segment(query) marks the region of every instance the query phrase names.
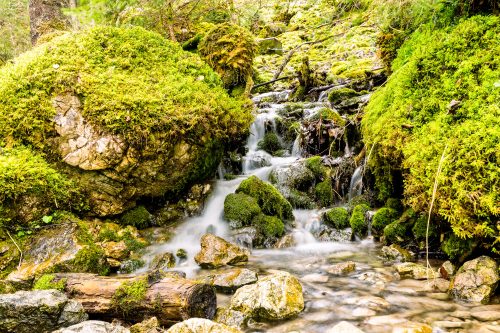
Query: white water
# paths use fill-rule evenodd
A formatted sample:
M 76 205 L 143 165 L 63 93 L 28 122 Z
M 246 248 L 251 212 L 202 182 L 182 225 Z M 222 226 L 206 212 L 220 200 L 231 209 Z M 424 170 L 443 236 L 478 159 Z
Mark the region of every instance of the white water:
M 363 184 L 362 181 L 363 173 L 362 175 L 363 169 L 363 165 L 362 165 L 358 167 L 357 167 L 354 172 L 351 179 L 348 198 L 349 198 L 349 201 L 353 198 L 357 196 L 361 195 L 362 191 Z

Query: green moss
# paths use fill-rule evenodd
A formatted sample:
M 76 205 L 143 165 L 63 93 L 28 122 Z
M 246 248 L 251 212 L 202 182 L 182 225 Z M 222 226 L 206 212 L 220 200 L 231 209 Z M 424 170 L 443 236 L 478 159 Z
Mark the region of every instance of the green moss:
M 52 98 L 61 94 L 74 94 L 80 97 L 83 116 L 93 125 L 108 132 L 121 135 L 133 146 L 141 148 L 148 145 L 155 145 L 159 140 L 175 142 L 180 138 L 199 143 L 201 137 L 215 142 L 238 136 L 247 131 L 252 118 L 246 101 L 230 98 L 216 73 L 196 55 L 183 51 L 177 43 L 170 42 L 159 35 L 137 27 L 131 28 L 97 27 L 65 34 L 37 47 L 17 58 L 13 64 L 8 64 L 0 68 L 0 137 L 4 140 L 29 143 L 39 148 L 49 149 L 46 138 L 54 136 L 53 121 L 55 114 Z
M 444 241 L 441 246 L 442 249 L 450 259 L 456 262 L 462 262 L 470 255 L 477 245 L 474 239 L 468 238 L 470 239 L 463 239 L 459 237 L 454 234 L 450 234 Z
M 384 207 L 377 210 L 372 219 L 372 230 L 374 235 L 381 235 L 383 232 L 385 227 L 394 221 L 398 216 L 398 212 L 392 208 Z
M 412 229 L 412 232 L 415 239 L 422 242 L 426 240 L 427 226 L 427 221 L 428 219 L 426 215 L 421 215 L 416 219 Z M 436 222 L 431 219 L 429 226 L 429 239 L 431 242 L 439 239 L 440 233 L 439 235 L 439 230 L 436 224 Z
M 343 101 L 344 100 L 360 95 L 361 94 L 352 89 L 348 88 L 341 88 L 339 89 L 335 89 L 331 91 L 328 95 L 328 99 L 331 104 L 336 105 Z
M 116 310 L 121 312 L 124 314 L 128 314 L 138 308 L 144 300 L 146 296 L 148 286 L 147 279 L 143 278 L 136 279 L 138 280 L 123 283 L 116 291 L 112 299 L 112 305 Z
M 410 224 L 398 221 L 394 221 L 388 225 L 384 228 L 383 232 L 385 239 L 385 244 L 402 244 L 408 241 L 409 237 L 409 234 L 411 230 L 411 226 Z
M 400 199 L 393 198 L 389 198 L 386 200 L 385 207 L 390 208 L 396 211 L 400 212 L 403 210 L 403 206 Z
M 255 176 L 251 176 L 242 182 L 236 191 L 236 193 L 244 193 L 256 199 L 263 213 L 270 216 L 275 216 L 282 220 L 293 220 L 294 218 L 291 205 L 281 194 L 275 187 L 268 183 L 261 180 Z
M 323 220 L 324 220 L 326 224 L 336 229 L 344 229 L 349 227 L 350 226 L 349 219 L 349 214 L 346 208 L 342 207 L 335 207 L 325 212 L 323 216 Z
M 323 165 L 321 156 L 316 156 L 306 159 L 305 164 L 306 162 L 306 167 L 310 169 L 314 174 L 317 179 L 322 179 L 326 176 L 327 172 L 327 168 Z
M 311 198 L 309 194 L 300 191 L 295 189 L 290 189 L 288 194 L 286 195 L 288 200 L 292 206 L 292 207 L 302 209 L 312 209 L 316 207 L 316 206 L 315 202 Z
M 334 192 L 332 186 L 331 180 L 329 177 L 322 182 L 318 183 L 315 187 L 315 195 L 317 200 L 322 207 L 326 207 L 331 205 L 334 201 Z
M 145 264 L 144 260 L 136 258 L 132 258 L 123 262 L 120 266 L 120 273 L 128 274 L 131 273 L 144 266 Z
M 278 218 L 274 216 L 269 216 L 262 214 L 256 216 L 252 222 L 252 225 L 255 226 L 260 233 L 267 237 L 278 237 L 283 235 L 285 228 L 284 223 Z
M 334 123 L 335 125 L 340 126 L 344 126 L 346 122 L 339 114 L 339 113 L 330 108 L 326 108 L 326 107 L 319 110 L 318 113 L 311 117 L 310 120 L 319 120 L 321 117 L 322 121 L 329 121 Z
M 224 202 L 224 218 L 232 223 L 237 228 L 250 225 L 253 218 L 257 215 L 261 213 L 261 208 L 260 208 L 256 199 L 248 195 L 241 193 L 227 195 Z
M 62 291 L 65 289 L 67 280 L 63 278 L 56 282 L 53 282 L 55 275 L 51 274 L 45 274 L 38 278 L 35 282 L 33 288 L 33 290 L 43 290 L 54 289 Z
M 367 204 L 361 204 L 354 207 L 353 211 L 349 220 L 349 223 L 354 234 L 359 235 L 357 236 L 363 237 L 367 234 L 368 228 L 368 223 L 366 218 L 366 214 L 370 208 Z
M 132 209 L 123 214 L 120 219 L 120 223 L 124 225 L 129 226 L 127 225 L 133 226 L 139 229 L 143 229 L 149 227 L 152 221 L 152 216 L 147 210 L 144 206 L 139 206 Z
M 71 271 L 80 272 L 84 272 L 95 273 L 101 275 L 108 275 L 110 268 L 108 263 L 107 263 L 105 254 L 103 249 L 94 245 L 88 245 L 78 251 L 71 265 L 72 266 Z
M 258 142 L 258 148 L 267 152 L 270 154 L 274 155 L 275 153 L 283 148 L 280 141 L 278 135 L 273 132 L 268 132 L 261 141 Z

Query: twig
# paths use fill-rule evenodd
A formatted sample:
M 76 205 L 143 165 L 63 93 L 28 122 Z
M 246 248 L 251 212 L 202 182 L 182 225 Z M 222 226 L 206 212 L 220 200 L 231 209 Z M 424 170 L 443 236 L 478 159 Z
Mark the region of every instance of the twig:
M 7 232 L 6 230 L 7 234 L 19 251 L 20 253 L 20 258 L 18 266 L 18 270 L 21 266 L 21 265 L 23 258 L 23 253 L 21 249 L 10 234 L 8 230 Z
M 256 88 L 270 84 L 271 84 L 278 81 L 287 79 L 295 77 L 293 76 L 284 76 L 286 77 L 277 78 L 267 82 L 262 83 L 252 86 L 251 90 L 255 89 Z

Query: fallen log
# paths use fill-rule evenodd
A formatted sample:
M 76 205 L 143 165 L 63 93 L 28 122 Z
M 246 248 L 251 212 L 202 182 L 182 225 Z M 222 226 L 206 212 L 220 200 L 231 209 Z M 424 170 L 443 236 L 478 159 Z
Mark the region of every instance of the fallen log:
M 105 318 L 110 317 L 123 319 L 130 322 L 139 322 L 155 315 L 162 325 L 168 325 L 194 317 L 211 319 L 215 316 L 216 308 L 216 295 L 214 290 L 211 286 L 176 276 L 171 276 L 152 281 L 148 276 L 124 276 L 104 277 L 92 274 L 76 273 L 61 273 L 55 275 L 54 282 L 63 280 L 65 284 L 64 292 L 71 298 L 80 302 L 87 313 L 93 318 Z

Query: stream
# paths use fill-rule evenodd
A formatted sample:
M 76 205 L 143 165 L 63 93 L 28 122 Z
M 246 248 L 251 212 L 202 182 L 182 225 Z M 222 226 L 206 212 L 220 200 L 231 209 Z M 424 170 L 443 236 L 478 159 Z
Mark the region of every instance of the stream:
M 495 330 L 482 330 L 487 325 L 489 329 L 496 326 L 480 322 L 470 314 L 482 310 L 481 306 L 475 307 L 453 301 L 446 292 L 434 292 L 428 282 L 408 279 L 401 280 L 393 268 L 379 257 L 381 246 L 370 238 L 351 242 L 323 242 L 316 240 L 311 231 L 320 225 L 320 210 L 308 210 L 294 210 L 296 221 L 293 233 L 296 246 L 283 249 L 254 249 L 246 267 L 265 275 L 275 270 L 285 270 L 298 277 L 304 289 L 305 309 L 297 318 L 281 322 L 264 323 L 251 321 L 246 332 L 324 332 L 339 322 L 345 320 L 357 325 L 366 332 L 391 332 L 396 327 L 407 321 L 426 323 L 433 326 L 433 332 L 495 332 Z M 203 234 L 210 232 L 229 240 L 233 239 L 227 222 L 223 220 L 223 206 L 226 195 L 234 192 L 242 180 L 253 174 L 266 181 L 272 169 L 286 166 L 301 158 L 298 139 L 290 149 L 289 157 L 273 157 L 258 148 L 258 142 L 265 136 L 266 126 L 277 117 L 277 111 L 286 105 L 287 92 L 275 93 L 275 101 L 259 109 L 247 143 L 248 153 L 244 159 L 243 170 L 244 174 L 232 180 L 219 179 L 215 181 L 212 194 L 207 200 L 203 215 L 187 219 L 176 228 L 175 235 L 169 242 L 150 246 L 144 256 L 147 266 L 140 271 L 145 271 L 155 255 L 167 252 L 175 253 L 179 249 L 185 249 L 189 257 L 172 269 L 185 272 L 190 279 L 207 272 L 201 270 L 193 258 L 200 249 L 200 239 Z M 341 277 L 327 273 L 329 266 L 346 261 L 355 261 L 356 271 Z M 353 174 L 349 196 L 362 193 L 362 171 L 359 167 Z M 305 118 L 320 109 L 322 102 L 312 103 L 304 113 Z M 218 294 L 218 306 L 224 306 L 228 304 L 231 295 Z M 270 165 L 262 166 L 255 161 L 267 160 Z M 259 101 L 266 96 L 255 96 L 253 101 Z M 432 262 L 434 267 L 438 267 L 440 262 Z

